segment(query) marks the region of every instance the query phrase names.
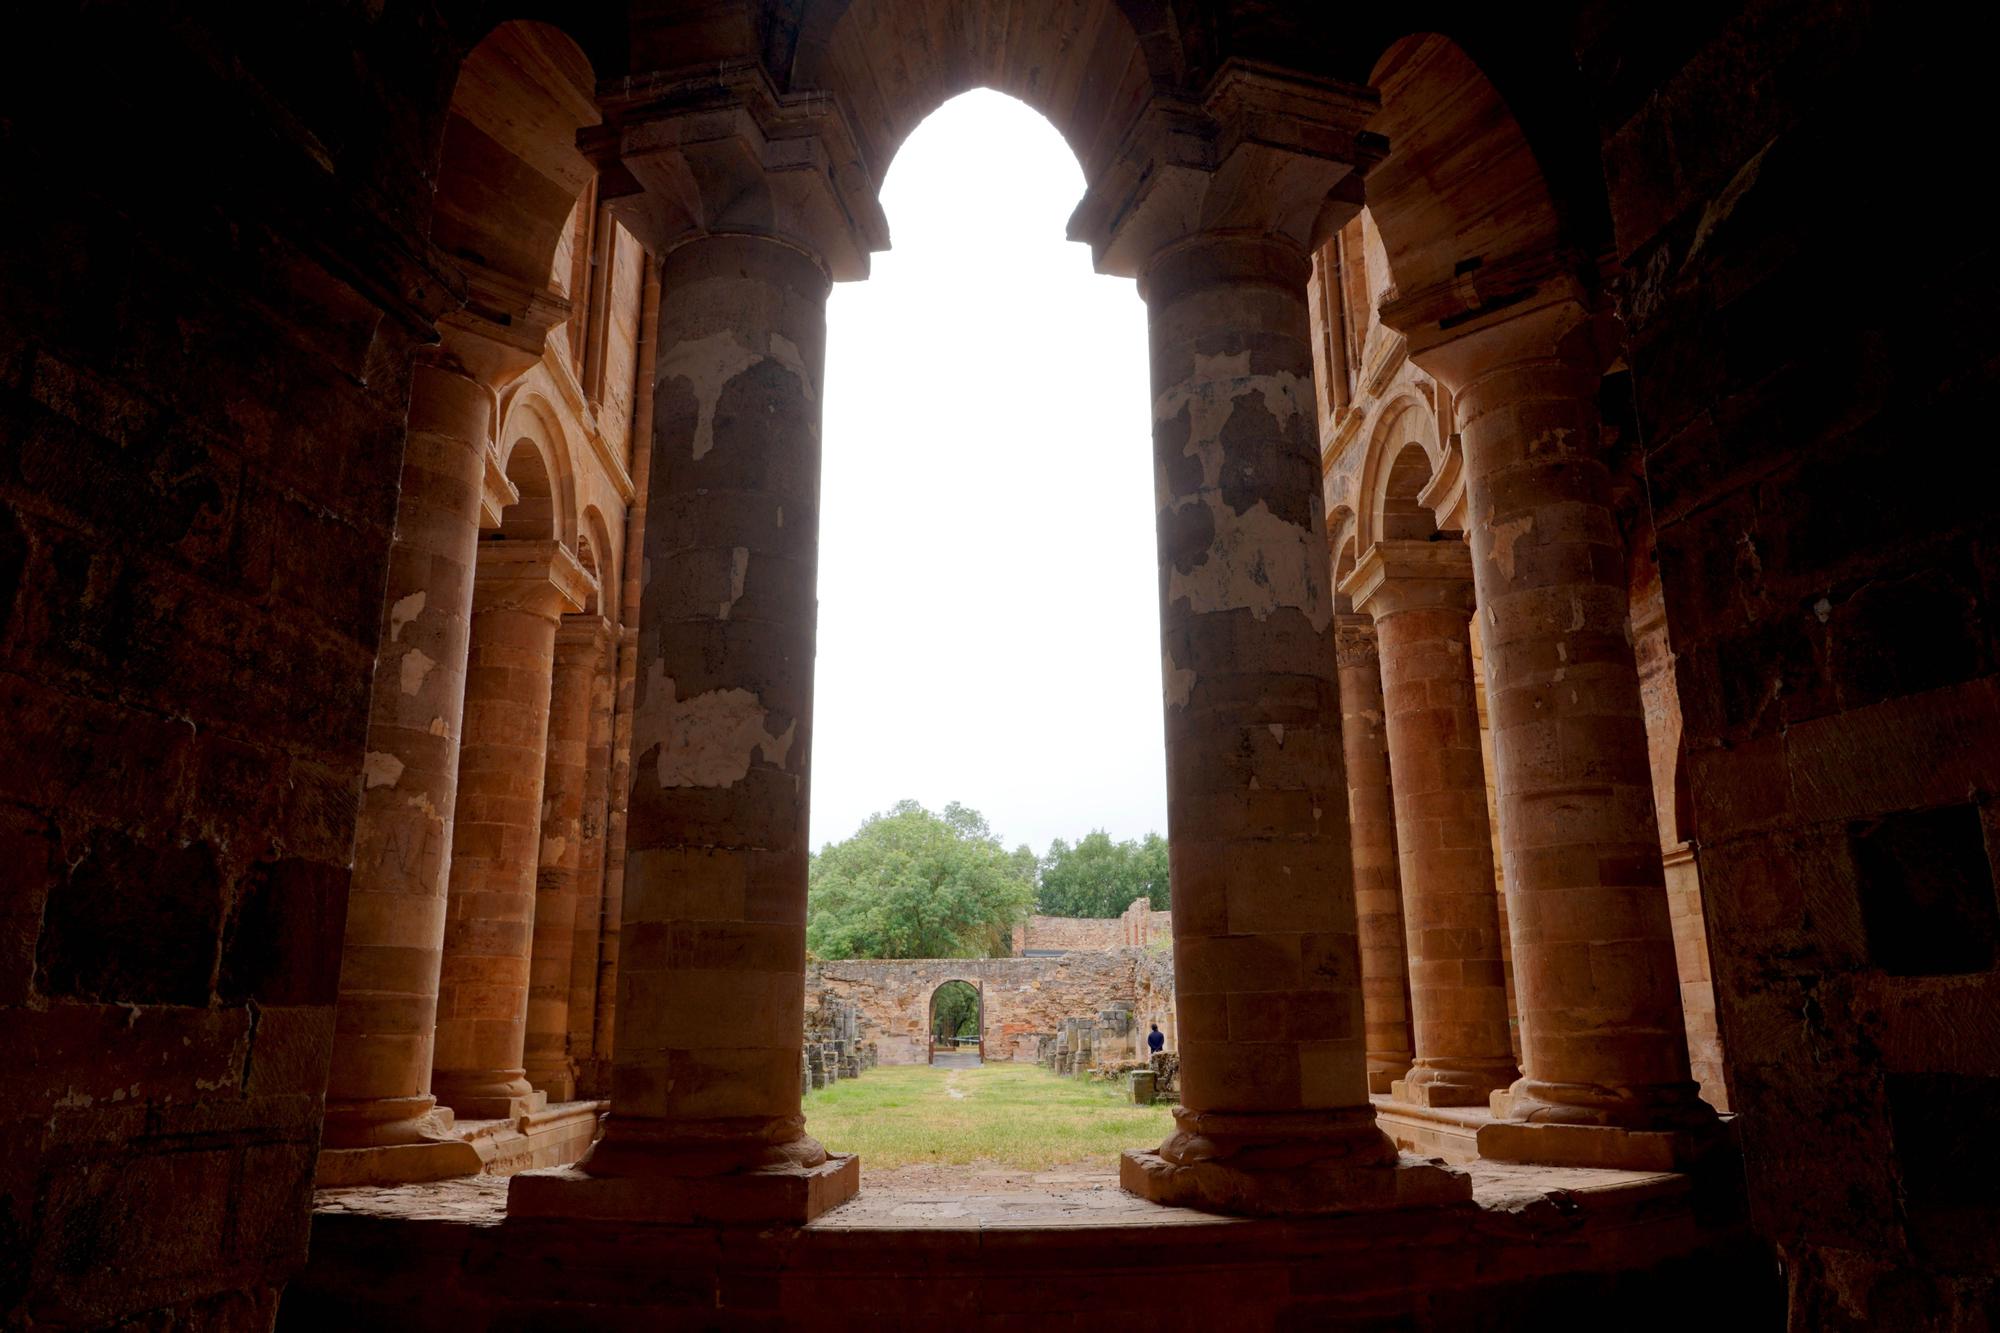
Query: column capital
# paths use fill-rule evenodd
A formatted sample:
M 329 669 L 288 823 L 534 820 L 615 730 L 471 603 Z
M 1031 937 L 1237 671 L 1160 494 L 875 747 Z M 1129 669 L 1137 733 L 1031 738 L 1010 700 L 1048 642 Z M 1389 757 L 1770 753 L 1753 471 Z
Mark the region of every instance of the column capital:
M 1505 258 L 1384 303 L 1377 312 L 1383 325 L 1406 337 L 1410 361 L 1455 392 L 1461 392 L 1488 370 L 1526 360 L 1585 358 L 1595 365 L 1607 331 L 1600 327 L 1608 317 L 1598 310 L 1587 263 L 1568 253 L 1541 252 Z
M 1112 160 L 1087 190 L 1068 225 L 1070 239 L 1090 244 L 1098 272 L 1140 278 L 1160 254 L 1193 237 L 1209 233 L 1282 241 L 1304 255 L 1361 208 L 1361 178 L 1387 152 L 1387 141 L 1363 128 L 1379 104 L 1370 89 L 1234 59 L 1223 66 L 1198 99 L 1155 94 L 1134 122 Z
M 567 612 L 581 611 L 595 582 L 572 553 L 559 541 L 488 540 L 480 544 L 474 582 L 474 611 L 516 609 L 555 619 Z
M 479 525 L 482 531 L 497 532 L 501 527 L 505 510 L 520 499 L 519 488 L 506 476 L 497 452 L 490 447 L 484 450 L 484 465 L 481 485 Z
M 466 306 L 442 316 L 439 322 L 440 348 L 432 354 L 459 364 L 472 377 L 496 389 L 512 382 L 540 361 L 549 331 L 570 316 L 572 305 L 567 297 L 549 285 L 531 286 L 468 258 L 455 260 L 467 280 Z
M 1474 607 L 1472 554 L 1465 541 L 1447 533 L 1436 540 L 1383 539 L 1371 545 L 1342 584 L 1341 591 L 1375 620 L 1407 610 L 1443 608 L 1462 610 L 1469 619 Z
M 566 652 L 580 656 L 587 656 L 601 653 L 606 645 L 612 640 L 613 628 L 609 620 L 601 614 L 586 612 L 578 614 L 564 614 L 559 622 L 556 637 L 556 649 L 559 656 Z
M 1373 616 L 1364 613 L 1342 612 L 1335 615 L 1336 655 L 1338 667 L 1345 668 L 1376 664 L 1380 658 Z
M 605 122 L 579 134 L 579 147 L 601 171 L 601 196 L 658 257 L 707 235 L 750 235 L 774 240 L 808 253 L 833 281 L 866 278 L 871 252 L 888 248 L 888 227 L 877 197 L 877 184 L 862 158 L 845 113 L 830 93 L 778 91 L 757 61 L 742 61 L 626 78 L 599 97 Z

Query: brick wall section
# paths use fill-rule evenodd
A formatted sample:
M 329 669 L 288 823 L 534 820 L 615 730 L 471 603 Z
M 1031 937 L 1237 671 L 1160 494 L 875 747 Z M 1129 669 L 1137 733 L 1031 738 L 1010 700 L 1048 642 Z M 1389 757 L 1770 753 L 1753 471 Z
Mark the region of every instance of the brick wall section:
M 1793 1291 L 1792 1328 L 1939 1327 L 1992 1305 L 2000 1262 L 1996 1178 L 1983 1148 L 2000 1109 L 2000 972 L 1991 959 L 1950 956 L 1975 933 L 1991 943 L 2000 761 L 2000 511 L 1975 459 L 1989 424 L 2000 336 L 1989 310 L 2000 241 L 1963 170 L 1962 141 L 1946 128 L 1991 120 L 1983 52 L 1906 6 L 1865 3 L 1794 11 L 1768 6 L 1680 8 L 1597 6 L 1578 60 L 1599 108 L 1632 372 L 1682 716 L 1689 810 L 1726 1055 L 1756 1224 L 1779 1245 Z M 1853 162 L 1893 162 L 1896 181 L 1925 184 L 1923 208 L 1852 210 Z
M 811 1011 L 828 992 L 855 1006 L 858 1015 L 856 1040 L 863 1048 L 872 1044 L 877 1061 L 885 1065 L 923 1063 L 927 1058 L 930 1002 L 936 988 L 954 979 L 979 988 L 983 998 L 982 1032 L 988 1061 L 1035 1060 L 1039 1038 L 1054 1033 L 1065 1019 L 1095 1015 L 1116 1003 L 1132 1004 L 1137 1021 L 1131 1058 L 1142 1058 L 1146 1023 L 1157 1021 L 1172 1040 L 1172 973 L 1170 957 L 1136 950 L 1117 949 L 1044 958 L 937 960 L 867 960 L 811 963 L 806 972 L 806 1005 Z
M 268 1324 L 280 1284 L 304 1259 L 369 701 L 415 352 L 436 312 L 460 299 L 428 257 L 429 164 L 456 55 L 442 23 L 333 4 L 273 26 L 233 20 L 230 34 L 198 32 L 201 18 L 142 7 L 122 11 L 109 32 L 96 10 L 55 4 L 38 16 L 45 50 L 90 51 L 100 94 L 76 104 L 54 62 L 11 62 L 0 133 L 7 177 L 37 182 L 35 216 L 0 248 L 0 742 L 0 1020 L 10 1055 L 0 1126 L 0 1324 L 119 1325 L 255 1328 Z M 140 127 L 159 151 L 118 151 Z
M 1016 955 L 1022 955 L 1028 950 L 1101 951 L 1117 947 L 1122 942 L 1123 918 L 1075 918 L 1034 915 L 1024 925 L 1016 927 L 1014 938 Z

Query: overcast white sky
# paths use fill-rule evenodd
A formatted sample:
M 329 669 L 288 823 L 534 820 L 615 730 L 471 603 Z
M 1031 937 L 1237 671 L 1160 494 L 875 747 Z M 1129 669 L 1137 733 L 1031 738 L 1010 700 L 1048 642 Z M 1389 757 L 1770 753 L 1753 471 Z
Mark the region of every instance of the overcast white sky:
M 829 308 L 811 838 L 815 847 L 846 837 L 869 815 L 909 796 L 935 809 L 954 799 L 980 810 L 1009 846 L 1076 838 L 1099 826 L 1124 839 L 1166 829 L 1145 312 L 1131 282 L 1094 275 L 1087 247 L 1066 243 L 1063 228 L 1084 187 L 1080 168 L 1055 128 L 1021 102 L 981 90 L 949 101 L 917 129 L 897 154 L 882 191 L 894 248 L 875 257 L 870 281 L 836 286 Z

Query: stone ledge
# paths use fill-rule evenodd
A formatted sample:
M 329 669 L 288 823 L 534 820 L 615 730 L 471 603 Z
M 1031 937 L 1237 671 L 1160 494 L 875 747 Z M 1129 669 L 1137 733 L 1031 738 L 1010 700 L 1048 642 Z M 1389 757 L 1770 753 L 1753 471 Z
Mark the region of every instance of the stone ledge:
M 855 1197 L 860 1185 L 860 1160 L 852 1154 L 830 1154 L 825 1162 L 813 1167 L 772 1167 L 717 1176 L 674 1176 L 663 1173 L 599 1178 L 573 1167 L 524 1172 L 511 1178 L 507 1204 L 509 1218 L 548 1218 L 684 1225 L 756 1223 L 802 1225 Z
M 1471 1201 L 1472 1186 L 1463 1173 L 1427 1158 L 1402 1153 L 1395 1164 L 1353 1165 L 1322 1161 L 1287 1171 L 1248 1171 L 1217 1161 L 1174 1163 L 1153 1150 L 1128 1150 L 1121 1156 L 1120 1183 L 1127 1192 L 1160 1205 L 1251 1216 L 1311 1216 L 1453 1205 Z

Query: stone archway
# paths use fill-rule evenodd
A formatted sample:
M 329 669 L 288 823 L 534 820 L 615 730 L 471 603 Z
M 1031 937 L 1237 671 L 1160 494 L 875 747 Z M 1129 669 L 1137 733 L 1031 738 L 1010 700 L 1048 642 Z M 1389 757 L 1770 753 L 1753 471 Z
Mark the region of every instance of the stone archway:
M 985 997 L 983 985 L 955 977 L 942 982 L 929 993 L 924 1014 L 924 1029 L 927 1035 L 927 1059 L 933 1065 L 944 1063 L 952 1067 L 983 1064 L 985 1053 Z M 962 1042 L 967 1015 L 971 1021 L 973 1046 L 969 1062 Z

